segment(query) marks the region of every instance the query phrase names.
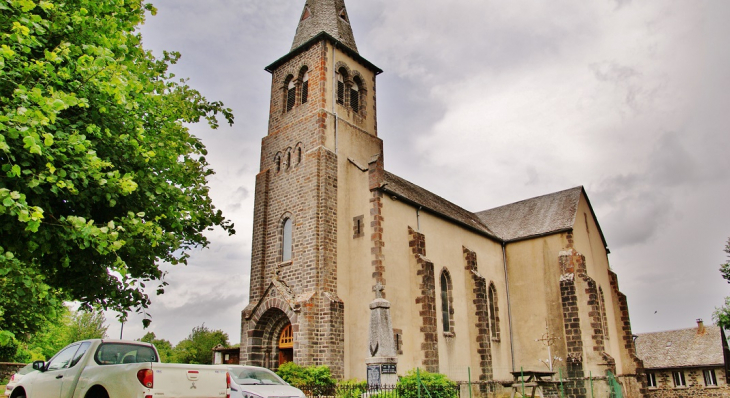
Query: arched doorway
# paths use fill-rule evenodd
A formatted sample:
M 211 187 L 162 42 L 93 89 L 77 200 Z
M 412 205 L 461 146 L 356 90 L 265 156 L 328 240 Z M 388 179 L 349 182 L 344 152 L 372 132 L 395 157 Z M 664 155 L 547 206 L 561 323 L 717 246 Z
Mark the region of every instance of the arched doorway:
M 271 307 L 263 313 L 257 321 L 254 330 L 249 332 L 251 342 L 248 347 L 248 359 L 245 364 L 256 366 L 261 366 L 276 371 L 279 365 L 286 362 L 291 362 L 295 360 L 293 346 L 295 336 L 296 324 L 296 317 L 290 319 L 288 315 L 278 307 Z
M 282 330 L 280 334 L 278 345 L 279 357 L 279 366 L 285 363 L 293 361 L 293 338 L 292 325 L 288 323 Z

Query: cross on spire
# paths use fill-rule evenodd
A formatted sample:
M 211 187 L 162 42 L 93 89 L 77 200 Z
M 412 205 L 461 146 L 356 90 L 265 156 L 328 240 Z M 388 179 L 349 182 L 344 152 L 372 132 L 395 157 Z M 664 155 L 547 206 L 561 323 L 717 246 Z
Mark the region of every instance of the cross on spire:
M 378 281 L 375 286 L 374 285 L 372 289 L 375 293 L 376 297 L 376 299 L 380 298 L 384 298 L 383 297 L 384 286 Z

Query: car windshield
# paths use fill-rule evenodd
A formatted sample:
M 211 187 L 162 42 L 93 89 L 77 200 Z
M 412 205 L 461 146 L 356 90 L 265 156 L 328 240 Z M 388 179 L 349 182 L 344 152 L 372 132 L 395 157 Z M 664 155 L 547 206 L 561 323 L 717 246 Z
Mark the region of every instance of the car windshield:
M 101 365 L 127 364 L 130 363 L 157 362 L 155 351 L 148 346 L 122 343 L 103 343 L 97 350 L 95 357 L 96 362 Z
M 245 367 L 229 367 L 228 370 L 233 380 L 240 385 L 257 385 L 261 384 L 270 385 L 288 385 L 281 378 L 271 371 L 265 368 Z

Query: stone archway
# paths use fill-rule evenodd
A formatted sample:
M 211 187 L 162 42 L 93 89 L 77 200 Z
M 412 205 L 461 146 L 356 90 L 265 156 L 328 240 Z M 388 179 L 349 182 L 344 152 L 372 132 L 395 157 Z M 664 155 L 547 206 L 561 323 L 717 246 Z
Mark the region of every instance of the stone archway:
M 250 346 L 251 358 L 258 358 L 253 365 L 262 366 L 276 371 L 281 363 L 294 360 L 294 352 L 293 348 L 295 327 L 285 312 L 278 308 L 272 307 L 267 310 L 259 319 L 256 325 L 254 334 L 261 336 L 260 345 Z M 280 341 L 283 333 L 287 328 L 290 332 L 291 339 L 282 347 Z

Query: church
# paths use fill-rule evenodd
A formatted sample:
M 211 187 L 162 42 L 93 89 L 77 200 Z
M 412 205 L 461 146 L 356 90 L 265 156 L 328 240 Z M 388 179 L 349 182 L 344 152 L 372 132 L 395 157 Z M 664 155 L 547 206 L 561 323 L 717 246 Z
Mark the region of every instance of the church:
M 374 287 L 389 302 L 399 375 L 416 368 L 447 374 L 452 380 L 509 380 L 522 369 L 547 370 L 577 379 L 610 374 L 618 376 L 626 391 L 640 391 L 641 362 L 636 357 L 626 297 L 619 289 L 617 275 L 609 268 L 607 244 L 585 189 L 577 187 L 474 213 L 388 171 L 383 141 L 378 137 L 376 79 L 382 71 L 358 52 L 344 0 L 306 0 L 290 52 L 266 67 L 272 78 L 268 134 L 262 139 L 260 169 L 256 179 L 249 304 L 242 312 L 240 363 L 276 369 L 281 363 L 293 361 L 301 365 L 327 365 L 338 379 L 366 379 L 370 302 L 375 296 Z

